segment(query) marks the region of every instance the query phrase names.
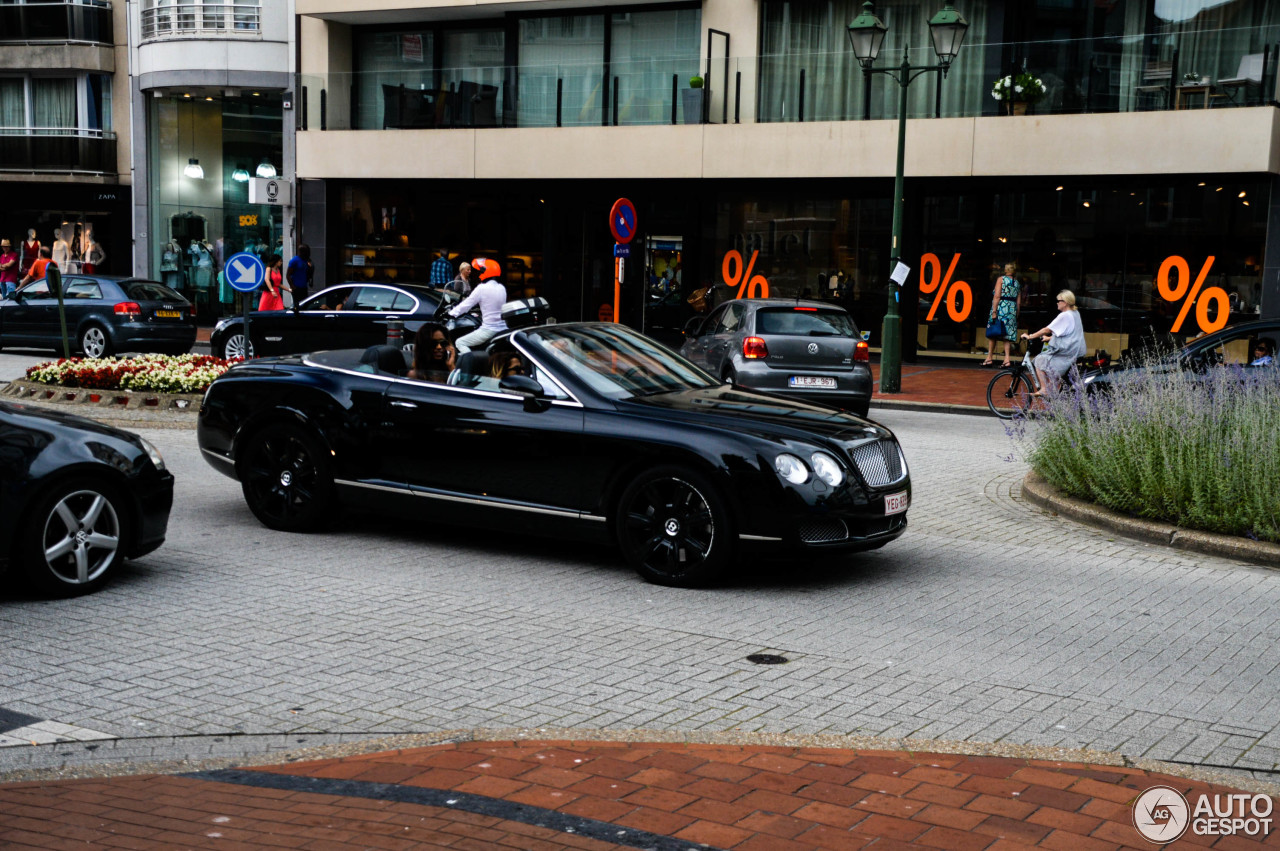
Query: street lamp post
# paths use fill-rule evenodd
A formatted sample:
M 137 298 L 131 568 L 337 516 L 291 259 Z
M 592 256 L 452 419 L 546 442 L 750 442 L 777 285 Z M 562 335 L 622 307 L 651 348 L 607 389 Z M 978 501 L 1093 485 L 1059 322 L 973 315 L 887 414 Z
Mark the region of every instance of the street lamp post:
M 934 49 L 939 61 L 936 65 L 911 67 L 905 46 L 901 64 L 896 68 L 873 68 L 888 28 L 875 14 L 873 2 L 863 3 L 861 14 L 847 27 L 850 43 L 865 75 L 882 73 L 897 81 L 900 87 L 896 169 L 894 186 L 890 270 L 895 269 L 900 259 L 902 235 L 907 94 L 910 83 L 925 72 L 938 71 L 945 77 L 961 46 L 969 25 L 949 2 L 929 22 Z M 897 393 L 901 391 L 901 316 L 899 306 L 899 290 L 891 280 L 888 289 L 887 309 L 882 328 L 880 372 L 880 393 Z

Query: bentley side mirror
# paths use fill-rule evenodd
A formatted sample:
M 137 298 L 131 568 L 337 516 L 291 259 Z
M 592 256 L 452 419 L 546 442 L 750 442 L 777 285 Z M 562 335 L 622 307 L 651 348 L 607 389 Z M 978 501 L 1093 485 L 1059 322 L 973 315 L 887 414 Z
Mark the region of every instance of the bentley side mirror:
M 683 329 L 683 335 L 686 337 L 692 337 L 697 335 L 697 331 L 703 320 L 703 317 L 692 317 Z
M 533 378 L 522 375 L 510 375 L 500 379 L 499 388 L 502 392 L 521 397 L 524 401 L 524 409 L 530 413 L 543 411 L 550 407 L 550 402 L 545 397 L 545 392 L 541 384 Z

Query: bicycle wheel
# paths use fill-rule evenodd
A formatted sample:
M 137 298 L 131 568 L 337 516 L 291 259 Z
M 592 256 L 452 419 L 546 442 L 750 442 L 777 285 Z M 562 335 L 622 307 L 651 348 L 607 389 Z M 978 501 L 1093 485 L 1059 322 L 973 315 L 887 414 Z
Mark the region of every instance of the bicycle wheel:
M 1008 419 L 1019 413 L 1024 413 L 1030 409 L 1032 386 L 1019 368 L 1000 370 L 990 381 L 987 392 L 987 400 L 989 408 L 997 417 Z

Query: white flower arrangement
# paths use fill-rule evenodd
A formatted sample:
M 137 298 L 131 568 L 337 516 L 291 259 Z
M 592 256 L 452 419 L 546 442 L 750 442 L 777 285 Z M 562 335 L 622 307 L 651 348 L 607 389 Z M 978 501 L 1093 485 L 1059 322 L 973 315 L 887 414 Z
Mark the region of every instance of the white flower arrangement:
M 995 100 L 1003 102 L 1021 102 L 1034 103 L 1044 97 L 1046 90 L 1042 80 L 1027 72 L 1014 75 L 1008 75 L 996 80 L 992 88 L 992 96 Z

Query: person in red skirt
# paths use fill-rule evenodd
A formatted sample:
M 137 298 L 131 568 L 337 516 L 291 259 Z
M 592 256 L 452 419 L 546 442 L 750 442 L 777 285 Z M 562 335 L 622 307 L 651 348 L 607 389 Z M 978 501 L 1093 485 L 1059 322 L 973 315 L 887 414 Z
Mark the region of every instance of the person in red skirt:
M 281 256 L 273 254 L 268 258 L 266 279 L 264 281 L 264 290 L 260 298 L 258 311 L 284 310 L 283 291 L 292 291 L 290 286 L 283 278 L 283 261 Z

